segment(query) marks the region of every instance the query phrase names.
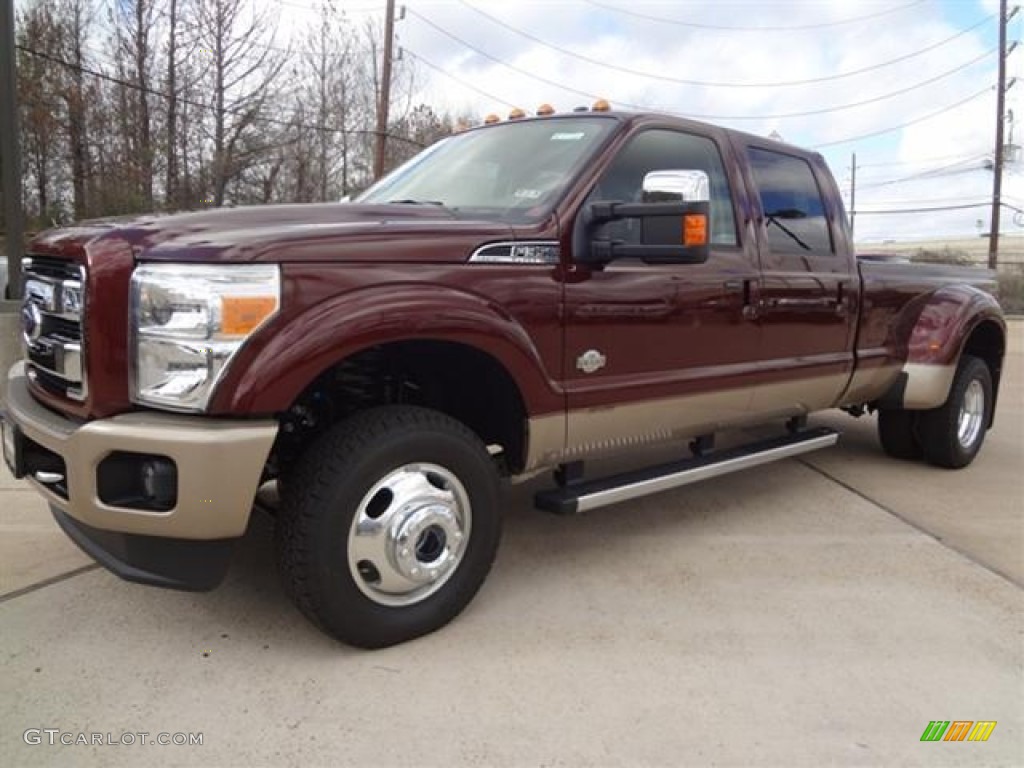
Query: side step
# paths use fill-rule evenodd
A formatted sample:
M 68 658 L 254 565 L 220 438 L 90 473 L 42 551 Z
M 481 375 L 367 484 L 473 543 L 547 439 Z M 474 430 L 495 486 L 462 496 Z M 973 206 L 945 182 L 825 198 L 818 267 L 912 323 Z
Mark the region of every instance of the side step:
M 834 445 L 840 436 L 836 431 L 826 428 L 815 428 L 790 435 L 761 441 L 699 457 L 674 462 L 606 478 L 576 483 L 539 492 L 535 496 L 536 508 L 558 514 L 573 514 L 663 491 Z

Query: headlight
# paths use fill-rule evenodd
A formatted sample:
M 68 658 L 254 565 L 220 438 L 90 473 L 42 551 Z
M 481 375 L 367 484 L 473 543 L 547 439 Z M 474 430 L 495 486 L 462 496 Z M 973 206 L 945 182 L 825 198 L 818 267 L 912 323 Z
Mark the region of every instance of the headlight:
M 135 269 L 131 283 L 131 321 L 133 354 L 132 399 L 138 403 L 178 410 L 201 411 L 206 408 L 218 379 L 234 354 L 254 331 L 276 314 L 280 305 L 280 275 L 277 265 L 226 265 L 144 264 Z

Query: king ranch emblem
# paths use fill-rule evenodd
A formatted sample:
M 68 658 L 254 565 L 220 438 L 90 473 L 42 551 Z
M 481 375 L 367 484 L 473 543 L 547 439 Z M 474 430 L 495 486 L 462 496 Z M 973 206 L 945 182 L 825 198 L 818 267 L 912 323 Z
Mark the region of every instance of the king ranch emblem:
M 590 374 L 599 370 L 605 366 L 607 361 L 606 356 L 596 350 L 592 349 L 583 353 L 577 360 L 577 368 L 584 373 Z

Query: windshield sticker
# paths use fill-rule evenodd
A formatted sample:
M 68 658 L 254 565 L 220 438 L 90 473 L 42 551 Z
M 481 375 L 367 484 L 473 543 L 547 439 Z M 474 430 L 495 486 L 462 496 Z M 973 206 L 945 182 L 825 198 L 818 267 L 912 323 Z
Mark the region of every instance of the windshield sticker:
M 585 137 L 585 132 L 582 131 L 578 132 L 562 132 L 556 133 L 551 136 L 551 141 L 579 141 Z
M 538 199 L 543 193 L 541 190 L 524 188 L 519 188 L 513 194 L 513 196 L 518 199 Z

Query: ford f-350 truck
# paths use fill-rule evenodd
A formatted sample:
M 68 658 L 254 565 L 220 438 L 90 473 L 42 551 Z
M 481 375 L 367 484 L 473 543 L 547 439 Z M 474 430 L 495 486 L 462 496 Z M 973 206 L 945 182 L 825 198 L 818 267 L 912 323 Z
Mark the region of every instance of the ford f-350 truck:
M 856 258 L 837 186 L 821 156 L 764 138 L 666 116 L 591 111 L 493 123 L 446 138 L 384 178 L 352 203 L 251 207 L 83 224 L 44 233 L 31 242 L 25 262 L 22 360 L 9 371 L 3 438 L 7 464 L 43 494 L 61 528 L 87 553 L 125 579 L 175 588 L 212 589 L 225 575 L 233 542 L 245 533 L 258 488 L 277 480 L 276 549 L 284 586 L 304 614 L 327 632 L 358 647 L 384 647 L 437 629 L 457 615 L 475 595 L 495 558 L 501 530 L 501 481 L 553 471 L 552 487 L 535 498 L 541 509 L 575 513 L 833 444 L 835 432 L 806 427 L 806 414 L 830 408 L 877 412 L 881 446 L 891 456 L 958 469 L 973 461 L 993 421 L 1007 333 L 989 271 Z M 588 477 L 584 462 L 659 442 L 677 443 L 685 453 L 678 462 L 616 477 Z M 715 435 L 723 430 L 773 424 L 779 435 L 716 451 Z

